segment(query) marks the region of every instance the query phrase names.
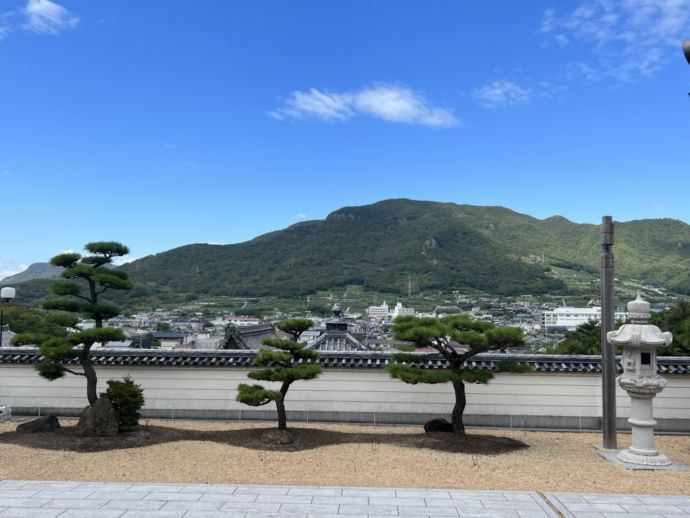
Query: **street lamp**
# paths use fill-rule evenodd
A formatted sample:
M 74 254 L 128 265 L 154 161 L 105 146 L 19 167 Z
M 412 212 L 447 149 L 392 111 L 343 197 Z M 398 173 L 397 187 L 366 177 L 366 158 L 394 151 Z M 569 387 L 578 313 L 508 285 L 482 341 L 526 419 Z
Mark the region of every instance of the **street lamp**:
M 0 302 L 8 303 L 15 298 L 16 294 L 15 288 L 9 287 L 5 287 L 0 290 Z M 2 340 L 3 328 L 4 324 L 3 319 L 3 310 L 1 305 L 0 307 L 0 346 L 1 348 L 3 343 Z

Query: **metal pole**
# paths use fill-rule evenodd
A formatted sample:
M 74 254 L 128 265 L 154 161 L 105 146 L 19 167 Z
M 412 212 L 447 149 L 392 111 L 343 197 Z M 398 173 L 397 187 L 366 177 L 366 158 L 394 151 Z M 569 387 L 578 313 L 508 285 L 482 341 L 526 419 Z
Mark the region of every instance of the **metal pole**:
M 607 333 L 614 329 L 614 255 L 612 250 L 614 242 L 614 226 L 611 216 L 604 216 L 602 220 L 601 233 L 602 255 L 601 266 L 601 339 L 602 361 L 602 392 L 603 445 L 604 449 L 617 449 L 615 382 L 616 369 L 614 349 L 607 339 Z
M 3 310 L 1 306 L 0 309 L 0 347 L 2 347 L 3 341 L 2 342 L 3 334 L 3 325 L 4 327 L 3 318 Z

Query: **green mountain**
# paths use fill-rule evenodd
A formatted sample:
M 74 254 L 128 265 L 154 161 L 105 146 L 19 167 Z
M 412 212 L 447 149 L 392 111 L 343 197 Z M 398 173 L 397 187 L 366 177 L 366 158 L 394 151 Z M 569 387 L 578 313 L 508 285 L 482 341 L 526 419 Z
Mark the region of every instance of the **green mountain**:
M 484 207 L 402 199 L 395 199 L 364 206 L 343 208 L 332 213 L 324 220 L 302 222 L 244 243 L 229 245 L 192 244 L 147 257 L 121 267 L 137 285 L 156 291 L 203 295 L 268 296 L 291 297 L 353 284 L 384 292 L 405 292 L 410 281 L 416 290 L 477 290 L 498 295 L 561 293 L 567 288 L 557 272 L 564 270 L 598 273 L 600 251 L 599 225 L 577 224 L 558 216 L 541 220 L 500 207 Z M 620 277 L 633 278 L 677 291 L 690 289 L 690 226 L 678 220 L 661 219 L 616 223 L 615 232 L 616 275 Z
M 500 207 L 488 207 L 396 199 L 363 206 L 342 208 L 332 213 L 324 220 L 302 222 L 243 243 L 228 245 L 192 244 L 143 258 L 119 267 L 130 275 L 135 287 L 131 292 L 111 294 L 113 302 L 130 306 L 146 302 L 183 302 L 205 296 L 276 297 L 291 298 L 350 285 L 359 285 L 370 291 L 386 293 L 406 293 L 410 284 L 415 293 L 426 291 L 477 291 L 495 295 L 538 294 L 573 294 L 572 278 L 585 279 L 582 291 L 588 297 L 599 290 L 592 283 L 598 276 L 601 250 L 599 225 L 573 223 L 559 216 L 541 220 Z M 619 280 L 633 279 L 682 293 L 690 290 L 690 226 L 678 220 L 658 219 L 615 223 L 615 241 L 616 275 Z M 17 302 L 32 304 L 47 295 L 49 280 L 34 280 L 18 285 Z

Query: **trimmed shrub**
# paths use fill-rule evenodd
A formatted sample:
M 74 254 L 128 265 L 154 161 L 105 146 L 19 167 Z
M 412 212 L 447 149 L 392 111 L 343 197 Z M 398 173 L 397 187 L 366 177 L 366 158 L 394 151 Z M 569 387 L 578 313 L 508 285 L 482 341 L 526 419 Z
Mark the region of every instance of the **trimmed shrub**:
M 106 392 L 101 393 L 100 397 L 109 399 L 118 415 L 119 419 L 119 427 L 120 431 L 126 431 L 138 426 L 141 415 L 139 411 L 144 404 L 145 400 L 143 394 L 143 389 L 128 376 L 125 376 L 122 381 L 118 380 L 109 380 Z

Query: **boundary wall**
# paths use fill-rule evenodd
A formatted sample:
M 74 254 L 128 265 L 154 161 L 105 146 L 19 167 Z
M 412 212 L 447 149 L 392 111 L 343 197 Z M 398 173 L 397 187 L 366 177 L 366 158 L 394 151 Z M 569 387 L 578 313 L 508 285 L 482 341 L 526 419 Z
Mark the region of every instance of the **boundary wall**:
M 597 370 L 597 357 L 578 357 L 486 355 L 467 368 L 489 368 L 500 359 L 512 359 L 533 364 L 535 372 L 523 374 L 497 374 L 489 384 L 468 384 L 465 421 L 468 426 L 482 426 L 533 429 L 596 430 L 601 428 L 601 377 Z M 275 405 L 254 408 L 236 402 L 237 384 L 247 382 L 252 353 L 227 351 L 128 352 L 127 361 L 122 351 L 103 351 L 98 353 L 99 392 L 105 390 L 107 380 L 129 376 L 144 389 L 146 403 L 142 413 L 145 418 L 250 420 L 275 420 Z M 392 378 L 383 368 L 387 358 L 379 353 L 353 353 L 348 355 L 321 355 L 324 373 L 316 380 L 294 382 L 288 394 L 286 404 L 289 420 L 383 424 L 419 424 L 435 417 L 448 418 L 454 402 L 453 390 L 449 384 L 429 385 L 409 385 Z M 34 369 L 35 359 L 20 358 L 22 351 L 0 350 L 0 404 L 10 405 L 14 415 L 41 415 L 52 413 L 63 416 L 77 416 L 86 405 L 85 379 L 71 374 L 52 382 L 40 378 Z M 669 384 L 654 400 L 654 411 L 658 431 L 690 433 L 690 372 L 690 358 L 677 358 L 659 367 Z M 630 429 L 625 419 L 629 416 L 630 400 L 625 392 L 617 388 L 617 409 L 619 430 Z M 219 358 L 236 363 L 216 366 L 189 365 L 200 358 L 213 362 Z M 426 363 L 426 368 L 444 368 L 443 363 Z M 107 358 L 124 363 L 131 361 L 126 365 L 109 364 Z

